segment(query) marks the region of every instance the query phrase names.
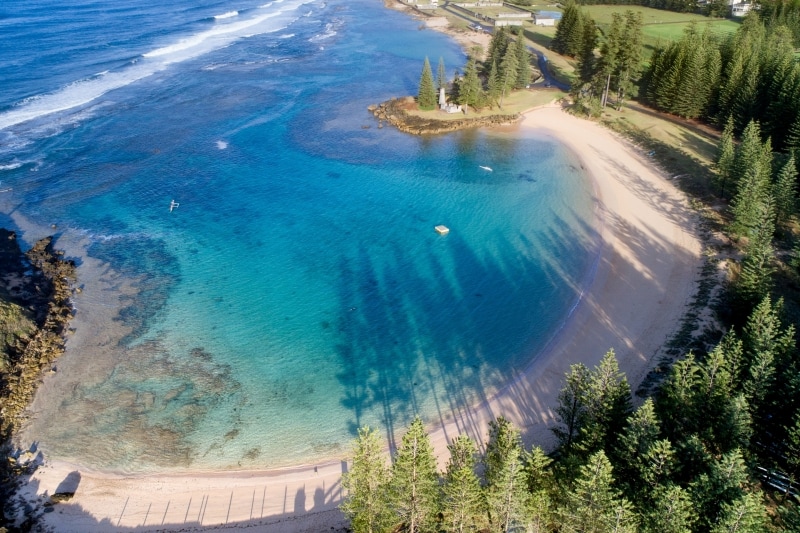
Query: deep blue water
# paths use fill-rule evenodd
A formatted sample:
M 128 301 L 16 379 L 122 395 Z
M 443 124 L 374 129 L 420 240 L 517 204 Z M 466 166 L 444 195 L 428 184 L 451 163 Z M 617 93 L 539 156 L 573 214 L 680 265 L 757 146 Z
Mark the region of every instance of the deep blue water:
M 271 466 L 343 454 L 358 426 L 368 424 L 390 432 L 402 429 L 417 412 L 429 422 L 486 397 L 513 378 L 542 349 L 575 304 L 594 256 L 593 207 L 589 184 L 572 155 L 546 137 L 472 130 L 423 139 L 378 126 L 366 106 L 415 91 L 424 57 L 443 58 L 449 73 L 461 67 L 466 58 L 455 43 L 375 1 L 215 1 L 69 0 L 65 2 L 12 0 L 0 8 L 0 187 L 8 209 L 43 228 L 56 223 L 58 235 L 86 242 L 77 261 L 97 258 L 111 270 L 81 272 L 81 283 L 108 282 L 108 300 L 77 300 L 76 328 L 87 327 L 88 310 L 120 300 L 105 316 L 119 339 L 75 346 L 68 364 L 78 367 L 83 378 L 49 401 L 28 431 L 49 454 L 101 468 L 140 470 L 166 466 L 187 468 Z M 433 231 L 437 223 L 452 228 L 446 237 Z M 136 290 L 111 294 L 129 282 Z M 171 199 L 181 204 L 170 213 Z

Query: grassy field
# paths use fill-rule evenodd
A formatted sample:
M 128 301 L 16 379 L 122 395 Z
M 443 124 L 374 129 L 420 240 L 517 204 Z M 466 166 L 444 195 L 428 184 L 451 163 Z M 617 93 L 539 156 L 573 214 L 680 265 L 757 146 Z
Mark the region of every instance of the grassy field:
M 714 33 L 722 36 L 734 33 L 739 27 L 739 22 L 723 19 L 714 19 L 701 15 L 673 12 L 637 6 L 625 6 L 596 5 L 592 6 L 582 6 L 582 9 L 590 15 L 603 30 L 612 23 L 612 14 L 616 12 L 623 13 L 628 10 L 642 13 L 644 26 L 643 27 L 645 58 L 649 59 L 656 48 L 681 38 L 685 29 L 690 23 L 695 22 L 701 29 L 708 25 Z

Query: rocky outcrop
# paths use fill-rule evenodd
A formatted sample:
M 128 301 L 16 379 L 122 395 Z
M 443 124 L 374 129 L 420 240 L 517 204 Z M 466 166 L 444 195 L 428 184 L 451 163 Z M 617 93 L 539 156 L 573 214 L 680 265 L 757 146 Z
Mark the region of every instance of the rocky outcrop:
M 11 454 L 11 436 L 24 419 L 25 410 L 33 398 L 37 386 L 44 372 L 54 370 L 53 363 L 64 351 L 64 334 L 73 311 L 70 303 L 71 287 L 75 280 L 76 268 L 72 261 L 62 259 L 63 253 L 52 250 L 52 236 L 40 240 L 25 255 L 21 252 L 15 233 L 0 228 L 0 331 L 3 335 L 0 358 L 0 450 L 7 458 L 0 463 L 0 502 L 5 502 L 0 508 L 0 533 L 8 525 L 24 529 L 31 526 L 32 517 L 26 513 L 25 528 L 13 523 L 6 524 L 7 516 L 14 516 L 12 501 L 17 477 L 31 471 L 39 462 L 30 459 L 31 451 L 15 456 Z M 63 494 L 60 501 L 66 501 L 71 496 Z
M 378 120 L 380 124 L 386 122 L 396 127 L 401 131 L 416 135 L 430 135 L 450 132 L 465 129 L 490 126 L 499 126 L 513 124 L 521 119 L 521 114 L 496 114 L 472 117 L 465 115 L 461 118 L 437 118 L 432 111 L 430 118 L 408 113 L 408 110 L 417 107 L 413 97 L 407 97 L 398 99 L 392 99 L 378 105 L 373 105 L 368 108 Z
M 39 378 L 64 351 L 64 333 L 73 312 L 70 301 L 71 285 L 75 280 L 75 263 L 61 258 L 62 252 L 55 252 L 52 248 L 52 236 L 39 241 L 24 256 L 28 274 L 18 281 L 14 291 L 6 290 L 12 302 L 23 307 L 32 315 L 37 329 L 27 337 L 25 344 L 7 358 L 8 366 L 0 376 L 0 432 L 6 434 L 19 426 L 23 412 L 32 399 Z M 13 232 L 5 232 L 6 240 L 18 248 Z

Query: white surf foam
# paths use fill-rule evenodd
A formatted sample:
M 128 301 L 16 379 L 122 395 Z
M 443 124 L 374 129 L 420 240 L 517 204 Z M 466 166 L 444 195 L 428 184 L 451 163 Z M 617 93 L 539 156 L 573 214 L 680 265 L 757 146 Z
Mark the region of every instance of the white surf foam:
M 238 11 L 231 11 L 218 15 L 214 16 L 214 19 L 218 20 L 236 17 L 236 16 L 240 15 Z
M 310 42 L 318 42 L 326 40 L 331 38 L 337 35 L 336 26 L 334 23 L 327 23 L 325 27 L 325 31 L 322 33 L 314 36 L 309 39 Z
M 19 162 L 13 162 L 15 163 L 5 164 L 0 164 L 0 171 L 7 170 L 12 170 L 21 167 L 23 163 Z
M 123 87 L 165 69 L 168 65 L 184 61 L 224 47 L 245 36 L 280 31 L 296 21 L 297 17 L 289 18 L 292 12 L 309 0 L 293 0 L 284 4 L 284 0 L 277 0 L 265 5 L 282 4 L 280 8 L 266 12 L 257 9 L 252 17 L 221 25 L 181 39 L 143 54 L 141 62 L 134 60 L 121 70 L 110 72 L 103 72 L 89 78 L 79 80 L 51 93 L 38 95 L 23 100 L 7 111 L 0 113 L 0 130 L 41 117 L 86 105 L 110 91 Z
M 163 67 L 158 68 L 142 65 L 129 67 L 123 71 L 95 76 L 74 82 L 55 92 L 26 99 L 10 110 L 0 115 L 0 129 L 2 129 L 46 115 L 63 111 L 87 104 L 111 90 L 119 88 L 150 75 Z

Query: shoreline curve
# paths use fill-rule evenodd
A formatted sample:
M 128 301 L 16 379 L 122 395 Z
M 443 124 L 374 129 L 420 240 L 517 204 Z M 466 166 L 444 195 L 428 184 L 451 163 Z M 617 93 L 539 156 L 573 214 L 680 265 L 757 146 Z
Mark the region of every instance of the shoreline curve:
M 459 433 L 466 433 L 482 445 L 486 436 L 488 421 L 501 414 L 520 427 L 527 442 L 547 447 L 553 443 L 548 428 L 564 374 L 574 362 L 592 367 L 612 348 L 633 389 L 656 363 L 660 348 L 676 328 L 695 290 L 701 261 L 699 240 L 695 235 L 695 217 L 685 198 L 643 154 L 612 132 L 595 123 L 572 116 L 555 105 L 526 112 L 521 123 L 499 131 L 507 135 L 545 134 L 565 145 L 579 158 L 592 180 L 600 212 L 600 248 L 595 269 L 577 305 L 545 347 L 517 377 L 486 402 L 447 415 L 428 430 L 441 465 L 446 459 L 448 442 Z M 183 530 L 211 529 L 225 531 L 262 526 L 276 532 L 322 531 L 346 526 L 337 508 L 342 496 L 341 473 L 348 468 L 344 459 L 262 471 L 192 471 L 180 473 L 127 475 L 96 471 L 62 461 L 45 461 L 20 492 L 31 501 L 56 492 L 61 482 L 78 471 L 80 484 L 73 499 L 43 516 L 43 523 L 58 531 Z

